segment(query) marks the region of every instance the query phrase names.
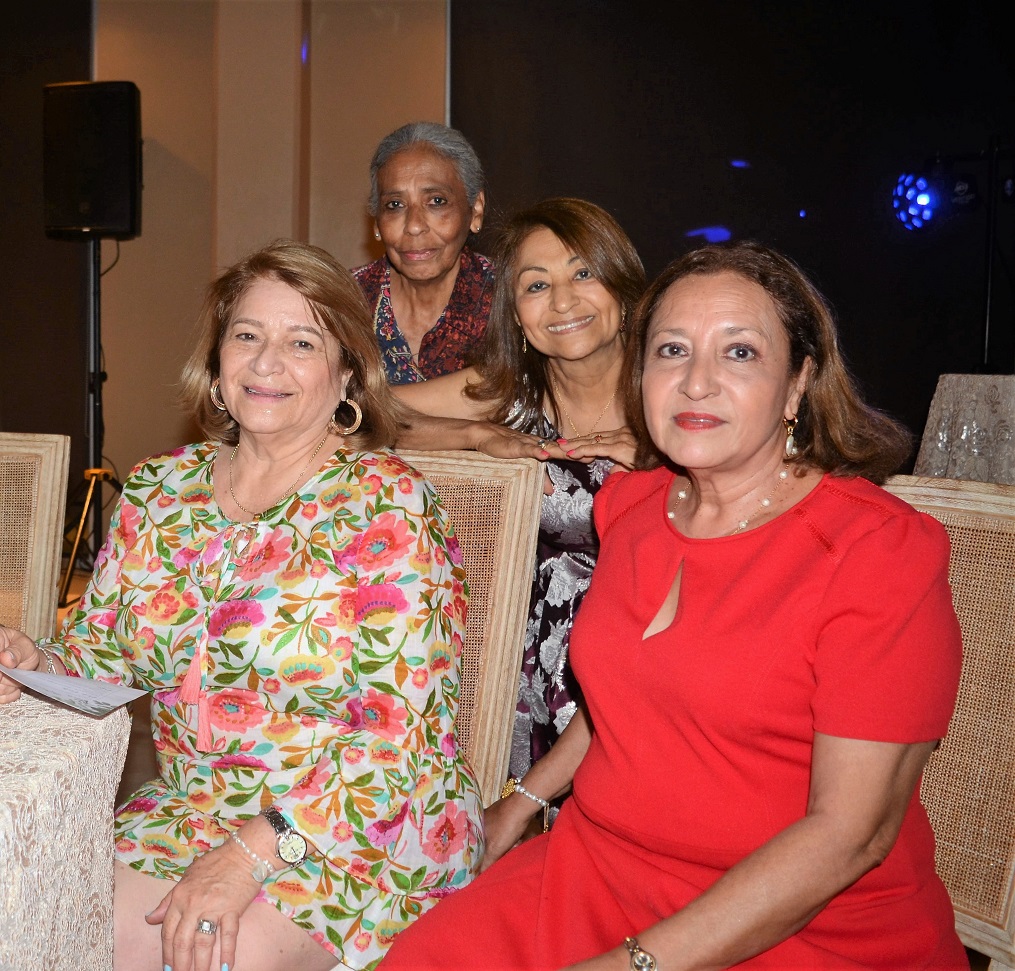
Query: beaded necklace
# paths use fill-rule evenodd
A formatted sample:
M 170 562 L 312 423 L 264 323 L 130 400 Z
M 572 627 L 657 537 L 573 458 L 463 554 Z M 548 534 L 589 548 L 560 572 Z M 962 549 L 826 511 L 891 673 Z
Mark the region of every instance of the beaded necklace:
M 784 464 L 778 475 L 777 481 L 770 494 L 760 500 L 759 507 L 750 515 L 738 521 L 736 527 L 723 535 L 728 536 L 735 535 L 747 529 L 751 522 L 759 516 L 771 506 L 776 494 L 789 475 L 788 466 Z M 688 490 L 686 487 L 679 490 L 674 497 L 677 502 L 683 502 L 688 496 Z M 668 509 L 667 515 L 670 520 L 675 519 L 675 509 Z

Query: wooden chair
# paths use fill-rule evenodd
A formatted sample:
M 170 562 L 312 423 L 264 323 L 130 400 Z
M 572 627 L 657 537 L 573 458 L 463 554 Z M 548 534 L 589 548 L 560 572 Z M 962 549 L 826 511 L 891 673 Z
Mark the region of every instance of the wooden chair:
M 937 868 L 952 897 L 958 934 L 966 946 L 990 958 L 990 971 L 1010 971 L 1015 965 L 1015 486 L 926 477 L 897 476 L 887 482 L 886 489 L 942 522 L 952 540 L 949 573 L 954 601 L 963 636 L 963 665 L 956 708 L 947 735 L 925 771 L 920 792 L 937 840 Z
M 458 735 L 477 774 L 486 806 L 497 799 L 508 772 L 511 736 L 536 551 L 536 543 L 543 490 L 543 470 L 535 459 L 496 459 L 471 451 L 400 451 L 401 457 L 428 478 L 441 498 L 463 552 L 470 594 L 461 675 L 461 701 L 458 719 Z
M 52 636 L 55 628 L 66 500 L 70 441 L 67 436 L 50 434 L 0 433 L 0 624 L 17 628 L 34 638 Z

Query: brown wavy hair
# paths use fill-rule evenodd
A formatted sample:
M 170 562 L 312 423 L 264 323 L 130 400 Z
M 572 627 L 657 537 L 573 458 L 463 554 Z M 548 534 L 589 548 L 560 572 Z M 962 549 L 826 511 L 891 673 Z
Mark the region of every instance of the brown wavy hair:
M 231 445 L 238 441 L 239 426 L 229 413 L 214 408 L 209 392 L 220 371 L 220 349 L 224 336 L 242 296 L 259 280 L 279 280 L 302 295 L 315 321 L 338 342 L 341 351 L 332 366 L 336 375 L 345 370 L 352 372 L 345 393 L 363 409 L 362 425 L 345 440 L 355 448 L 373 449 L 392 445 L 405 410 L 387 384 L 373 328 L 372 315 L 360 288 L 350 273 L 322 248 L 288 239 L 278 239 L 225 270 L 209 285 L 198 324 L 198 342 L 183 371 L 180 399 L 206 436 Z M 351 423 L 351 409 L 340 406 L 335 420 L 344 425 Z
M 628 358 L 632 375 L 628 411 L 636 414 L 641 442 L 649 442 L 640 396 L 647 334 L 663 296 L 677 281 L 694 274 L 734 273 L 762 287 L 773 301 L 790 344 L 790 375 L 798 375 L 808 356 L 814 363 L 799 409 L 794 437 L 799 453 L 787 461 L 844 476 L 861 476 L 879 484 L 898 470 L 911 453 L 913 442 L 911 433 L 897 421 L 865 403 L 841 353 L 834 316 L 828 302 L 795 261 L 753 240 L 703 246 L 675 260 L 649 285 L 635 312 Z M 658 465 L 662 459 L 647 443 L 639 451 L 638 464 L 644 468 Z
M 597 280 L 621 303 L 625 317 L 630 318 L 646 284 L 642 262 L 626 233 L 609 213 L 591 202 L 573 198 L 549 198 L 512 216 L 500 229 L 493 253 L 495 278 L 489 322 L 476 365 L 482 381 L 467 386 L 465 393 L 475 400 L 492 402 L 494 409 L 490 420 L 500 423 L 521 418 L 521 427 L 534 428 L 543 414 L 543 403 L 548 397 L 556 407 L 547 369 L 548 358 L 530 346 L 523 347 L 521 328 L 517 324 L 514 299 L 519 249 L 531 233 L 542 228 L 549 229 L 564 245 L 582 259 Z M 625 368 L 619 389 L 622 400 L 627 401 L 629 377 Z

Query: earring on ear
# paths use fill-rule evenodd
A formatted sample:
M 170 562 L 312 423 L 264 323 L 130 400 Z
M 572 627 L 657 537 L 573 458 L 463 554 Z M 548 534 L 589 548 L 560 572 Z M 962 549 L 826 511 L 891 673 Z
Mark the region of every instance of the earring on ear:
M 794 440 L 794 435 L 796 427 L 798 423 L 796 416 L 792 418 L 784 418 L 783 423 L 786 431 L 785 454 L 786 458 L 791 458 L 795 456 L 800 452 Z
M 358 430 L 362 421 L 362 410 L 358 403 L 349 397 L 339 403 L 328 424 L 328 431 L 334 434 L 343 436 L 350 435 Z M 338 412 L 345 405 L 349 406 L 353 413 L 353 421 L 347 426 L 339 425 Z
M 527 354 L 527 340 L 525 335 L 523 331 L 522 336 L 522 349 L 523 355 Z
M 626 325 L 627 311 L 626 307 L 622 307 L 622 317 L 621 324 L 619 329 L 622 334 L 626 331 Z
M 209 395 L 214 408 L 221 412 L 225 412 L 227 408 L 221 396 L 220 387 L 220 382 L 217 377 L 210 386 Z
M 381 236 L 379 232 L 375 230 L 374 235 L 375 240 L 380 240 Z

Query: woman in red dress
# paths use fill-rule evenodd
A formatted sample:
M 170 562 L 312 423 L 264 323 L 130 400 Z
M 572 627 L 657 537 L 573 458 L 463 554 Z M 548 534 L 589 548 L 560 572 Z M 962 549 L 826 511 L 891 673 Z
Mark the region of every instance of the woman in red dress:
M 907 457 L 908 434 L 862 402 L 840 356 L 832 316 L 821 296 L 793 262 L 755 243 L 703 247 L 674 262 L 650 287 L 635 316 L 631 363 L 639 377 L 647 432 L 663 460 L 644 455 L 640 472 L 613 472 L 594 500 L 601 554 L 572 635 L 572 660 L 586 703 L 554 748 L 488 814 L 488 864 L 513 845 L 540 801 L 573 788 L 551 832 L 523 843 L 399 937 L 383 964 L 384 971 L 429 968 L 514 969 L 682 969 L 742 967 L 762 969 L 967 969 L 946 890 L 934 870 L 934 836 L 917 794 L 921 771 L 949 722 L 957 690 L 962 646 L 947 579 L 948 539 L 940 524 L 877 487 Z

